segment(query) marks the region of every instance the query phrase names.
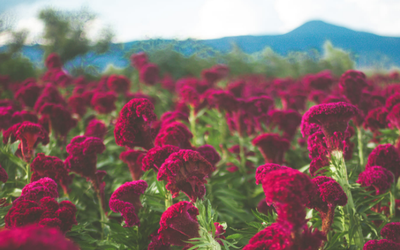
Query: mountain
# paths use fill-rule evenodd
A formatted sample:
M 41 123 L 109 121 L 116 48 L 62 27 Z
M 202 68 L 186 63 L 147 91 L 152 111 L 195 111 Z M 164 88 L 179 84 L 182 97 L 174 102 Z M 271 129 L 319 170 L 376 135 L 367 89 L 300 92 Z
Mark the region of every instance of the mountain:
M 245 52 L 250 53 L 261 51 L 266 47 L 270 47 L 276 52 L 282 55 L 286 55 L 292 51 L 307 51 L 311 49 L 315 49 L 321 52 L 323 44 L 326 40 L 330 40 L 334 46 L 351 52 L 356 56 L 357 60 L 358 66 L 370 66 L 375 63 L 385 60 L 385 62 L 390 64 L 400 66 L 400 37 L 385 37 L 365 32 L 355 31 L 347 28 L 334 25 L 321 21 L 310 21 L 291 31 L 285 34 L 277 35 L 243 36 L 226 37 L 217 39 L 195 41 L 191 40 L 179 41 L 178 45 L 185 49 L 180 49 L 184 53 L 189 55 L 195 51 L 199 44 L 205 45 L 222 52 L 228 52 L 234 43 Z M 113 44 L 112 51 L 103 55 L 97 56 L 93 54 L 86 55 L 83 59 L 103 69 L 111 63 L 119 67 L 124 67 L 128 65 L 128 60 L 123 57 L 130 48 L 140 42 L 134 41 L 122 44 Z M 33 46 L 24 46 L 23 53 L 32 60 L 37 63 L 41 63 L 43 52 L 37 44 Z M 158 43 L 167 43 L 172 40 L 157 40 Z M 78 58 L 71 64 L 80 63 L 83 58 Z

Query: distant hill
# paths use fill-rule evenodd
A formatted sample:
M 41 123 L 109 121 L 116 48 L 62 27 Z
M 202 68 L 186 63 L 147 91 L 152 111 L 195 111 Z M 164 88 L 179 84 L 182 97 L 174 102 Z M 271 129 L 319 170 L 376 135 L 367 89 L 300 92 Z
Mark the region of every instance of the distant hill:
M 202 44 L 223 52 L 228 52 L 234 43 L 245 52 L 252 53 L 260 51 L 266 47 L 270 47 L 276 52 L 282 55 L 285 55 L 292 51 L 306 51 L 312 49 L 322 51 L 322 46 L 326 40 L 330 40 L 334 46 L 351 52 L 355 55 L 358 66 L 369 66 L 384 59 L 387 64 L 400 66 L 400 37 L 386 37 L 364 32 L 355 31 L 350 29 L 326 23 L 322 21 L 310 21 L 291 31 L 285 34 L 279 35 L 239 36 L 197 41 L 197 44 Z M 123 44 L 114 44 L 111 52 L 94 58 L 93 54 L 84 56 L 89 59 L 91 63 L 103 69 L 111 63 L 119 67 L 124 67 L 128 65 L 128 60 L 124 58 L 125 53 L 138 42 L 134 41 Z M 22 53 L 36 63 L 41 64 L 42 60 L 43 52 L 37 44 L 33 46 L 25 46 Z M 190 40 L 180 42 L 186 47 L 184 53 L 189 54 L 197 48 L 190 49 Z M 76 59 L 72 64 L 79 63 L 80 59 Z M 168 42 L 171 40 L 159 40 L 159 42 Z

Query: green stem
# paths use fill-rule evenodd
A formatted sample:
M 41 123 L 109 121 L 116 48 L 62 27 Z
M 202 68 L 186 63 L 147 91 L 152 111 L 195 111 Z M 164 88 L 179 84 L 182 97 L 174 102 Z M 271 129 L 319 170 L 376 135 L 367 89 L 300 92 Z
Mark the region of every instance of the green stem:
M 29 162 L 26 166 L 27 181 L 27 184 L 29 184 L 31 180 L 31 173 L 30 164 Z
M 358 144 L 359 158 L 359 162 L 362 172 L 364 169 L 364 158 L 362 136 L 362 129 L 359 127 L 357 127 L 357 132 Z
M 392 220 L 395 216 L 395 205 L 396 207 L 395 201 L 395 197 L 394 193 L 395 189 L 395 184 L 392 184 L 393 186 L 392 190 L 388 193 L 390 193 L 390 215 L 389 219 Z
M 189 119 L 191 134 L 192 132 L 193 136 L 192 142 L 193 146 L 197 146 L 197 141 L 196 124 L 196 118 L 195 109 L 191 104 L 190 106 L 190 112 Z
M 354 232 L 354 242 L 357 249 L 362 249 L 364 245 L 364 239 L 362 231 L 360 219 L 355 213 L 355 206 L 350 188 L 350 187 L 346 165 L 344 160 L 342 151 L 332 151 L 332 157 L 333 165 L 337 168 L 333 171 L 337 174 L 334 176 L 343 189 L 348 199 L 347 203 L 344 208 L 345 216 L 349 216 L 349 224 L 347 225 L 349 233 L 352 231 Z M 350 233 L 349 236 L 349 245 L 351 241 Z
M 101 195 L 97 192 L 96 192 L 98 200 L 100 216 L 101 232 L 101 239 L 104 239 L 104 224 L 107 220 L 107 216 L 105 215 L 105 211 L 103 209 Z
M 242 136 L 240 134 L 239 137 L 239 146 L 240 150 L 239 154 L 240 158 L 240 170 L 244 175 L 246 168 L 246 158 L 244 150 L 244 140 Z
M 166 191 L 165 206 L 166 211 L 169 207 L 173 205 L 173 203 L 172 194 L 168 191 Z

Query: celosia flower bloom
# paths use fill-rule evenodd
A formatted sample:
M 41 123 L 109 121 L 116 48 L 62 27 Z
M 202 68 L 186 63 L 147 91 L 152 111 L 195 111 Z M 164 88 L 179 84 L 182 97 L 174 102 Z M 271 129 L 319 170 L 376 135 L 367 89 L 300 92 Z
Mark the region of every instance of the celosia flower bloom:
M 269 113 L 271 120 L 272 125 L 277 125 L 280 130 L 284 132 L 283 137 L 284 137 L 291 141 L 294 137 L 300 124 L 301 124 L 302 118 L 301 114 L 294 110 L 273 110 Z
M 139 77 L 140 81 L 148 85 L 154 85 L 159 79 L 159 69 L 157 65 L 149 63 L 147 63 L 140 68 L 139 73 Z
M 147 55 L 143 52 L 138 52 L 140 53 L 132 54 L 130 60 L 131 58 L 131 65 L 137 69 L 139 70 L 145 65 L 148 63 L 148 59 Z
M 169 156 L 173 153 L 177 152 L 181 149 L 180 148 L 175 146 L 170 145 L 166 145 L 164 146 L 151 148 L 144 157 L 142 161 L 142 170 L 144 171 L 148 171 L 152 169 L 157 172 L 162 165 Z
M 174 122 L 167 124 L 163 124 L 156 138 L 155 139 L 155 145 L 158 146 L 171 145 L 176 146 L 182 149 L 192 149 L 192 145 L 191 145 L 190 141 L 193 136 L 192 134 L 187 127 L 183 124 L 179 122 Z
M 60 137 L 65 138 L 70 130 L 77 125 L 77 120 L 72 118 L 70 111 L 67 110 L 63 105 L 50 103 L 48 104 L 44 104 L 41 108 L 40 112 L 41 114 L 49 117 L 50 121 L 51 128 L 55 133 L 58 136 L 62 136 Z
M 283 225 L 292 231 L 296 231 L 297 229 L 301 228 L 306 225 L 306 211 L 304 206 L 296 200 L 293 201 L 288 203 L 280 203 L 274 204 L 274 208 L 276 209 L 278 216 L 277 220 L 276 222 L 282 225 Z
M 142 160 L 146 153 L 146 152 L 138 150 L 130 150 L 123 152 L 120 154 L 120 158 L 123 162 L 127 164 L 131 174 L 133 180 L 139 180 L 142 174 Z
M 34 156 L 34 151 L 36 147 L 39 143 L 46 145 L 49 141 L 49 137 L 47 133 L 42 126 L 34 123 L 28 122 L 19 123 L 14 125 L 7 130 L 3 132 L 3 143 L 7 144 L 10 138 L 11 144 L 17 140 L 21 141 L 20 142 L 20 146 L 21 152 L 24 160 L 27 162 Z
M 95 119 L 91 119 L 86 128 L 85 133 L 84 135 L 87 137 L 96 137 L 102 140 L 103 140 L 105 136 L 107 133 L 107 128 L 103 121 Z
M 391 249 L 395 250 L 400 249 L 400 244 L 386 239 L 381 239 L 383 240 L 371 240 L 367 242 L 366 243 L 363 248 L 363 250 L 387 250 Z
M 160 118 L 160 121 L 164 124 L 173 122 L 178 121 L 182 121 L 188 123 L 189 123 L 188 116 L 186 113 L 179 111 L 168 111 L 164 113 L 163 114 Z
M 386 224 L 381 230 L 381 236 L 387 239 L 397 243 L 400 243 L 400 222 L 393 222 Z
M 396 105 L 400 103 L 400 93 L 395 93 L 397 94 L 392 95 L 388 98 L 387 99 L 385 105 L 385 106 L 388 111 L 392 111 L 390 110 Z
M 181 97 L 181 101 L 182 101 L 193 106 L 193 107 L 197 107 L 199 104 L 200 95 L 197 91 L 193 86 L 185 85 L 179 89 L 179 96 Z
M 339 87 L 342 94 L 348 98 L 351 102 L 351 103 L 355 105 L 359 103 L 361 95 L 363 88 L 367 86 L 366 77 L 364 73 L 360 71 L 352 70 L 347 70 L 341 77 L 339 81 Z
M 39 121 L 37 115 L 31 112 L 27 111 L 17 111 L 15 112 L 14 112 L 11 118 L 11 124 L 13 125 L 19 123 L 23 123 L 21 122 L 28 121 L 34 123 L 38 123 Z
M 204 184 L 207 183 L 206 178 L 210 177 L 213 171 L 215 171 L 215 167 L 212 165 L 197 152 L 190 150 L 180 150 L 179 152 L 173 153 L 168 157 L 160 168 L 157 177 L 159 181 L 163 180 L 167 181 L 166 189 L 171 191 L 173 197 L 177 197 L 180 191 L 184 192 L 190 199 L 193 202 L 204 197 L 206 190 Z
M 268 205 L 265 199 L 263 199 L 258 203 L 257 207 L 257 211 L 260 213 L 262 213 L 266 215 L 271 215 L 275 210 L 275 209 L 272 205 Z
M 150 149 L 154 146 L 153 144 L 151 128 L 152 122 L 156 121 L 156 116 L 153 111 L 154 107 L 152 103 L 146 99 L 134 99 L 130 101 L 121 109 L 118 120 L 117 120 L 114 132 L 115 138 L 117 145 L 122 146 L 126 146 L 132 148 L 136 146 L 142 147 L 146 149 Z
M 282 166 L 278 164 L 272 163 L 268 163 L 258 167 L 256 170 L 255 176 L 256 182 L 257 185 L 261 184 L 264 178 L 272 171 L 280 169 L 284 169 L 288 167 L 284 166 Z
M 226 233 L 226 231 L 223 226 L 219 223 L 218 222 L 214 222 L 215 232 L 215 239 L 220 245 L 224 245 L 222 241 L 219 239 L 225 239 L 225 236 L 222 234 Z
M 6 183 L 8 179 L 8 175 L 4 168 L 0 165 L 0 181 L 4 183 Z
M 120 93 L 124 94 L 128 92 L 130 87 L 130 82 L 128 78 L 122 75 L 110 75 L 107 80 L 107 85 L 109 89 L 118 93 Z
M 81 117 L 83 117 L 87 110 L 86 107 L 86 100 L 80 95 L 72 95 L 68 100 L 68 106 L 71 108 L 72 112 L 73 113 L 78 115 Z
M 323 100 L 327 98 L 327 93 L 323 91 L 319 90 L 315 90 L 311 92 L 308 97 L 309 100 L 317 104 L 321 104 L 323 101 Z
M 121 214 L 125 221 L 125 227 L 131 227 L 135 225 L 140 226 L 140 221 L 137 214 L 142 205 L 140 201 L 140 195 L 144 193 L 148 186 L 146 182 L 142 180 L 137 180 L 139 181 L 134 181 L 125 183 L 118 188 L 111 196 L 109 203 L 110 209 L 115 212 Z
M 162 215 L 160 221 L 160 228 L 158 232 L 164 244 L 170 244 L 178 246 L 183 246 L 190 247 L 192 244 L 184 242 L 192 238 L 196 238 L 200 237 L 199 232 L 199 225 L 197 220 L 197 216 L 199 213 L 198 209 L 189 202 L 185 201 L 181 201 L 173 205 L 166 210 Z
M 221 90 L 213 90 L 208 93 L 207 97 L 207 101 L 211 108 L 215 108 L 217 109 L 221 112 L 226 112 L 231 113 L 238 110 L 238 102 L 236 98 L 230 92 Z
M 390 171 L 394 174 L 396 179 L 400 176 L 400 158 L 399 154 L 397 150 L 393 145 L 389 144 L 381 144 L 383 145 L 378 145 L 370 154 L 367 161 L 366 168 L 370 166 L 379 166 L 384 168 Z
M 260 135 L 253 139 L 252 143 L 253 145 L 258 147 L 260 151 L 263 156 L 266 163 L 271 163 L 282 164 L 284 160 L 284 156 L 285 152 L 289 149 L 290 143 L 287 139 L 281 137 L 277 134 L 267 133 Z
M 62 250 L 79 250 L 79 248 L 70 240 L 66 238 L 60 231 L 55 228 L 50 228 L 37 225 L 32 225 L 24 227 L 16 228 L 9 230 L 0 230 L 0 250 L 55 250 L 53 249 Z
M 375 188 L 376 194 L 377 195 L 379 195 L 385 193 L 391 186 L 394 180 L 393 179 L 393 174 L 388 170 L 382 167 L 378 166 L 367 166 L 365 170 L 364 171 L 360 173 L 358 178 L 357 183 L 361 184 L 361 186 L 366 187 L 371 187 L 373 191 Z
M 38 202 L 27 200 L 23 200 L 13 203 L 13 207 L 10 209 L 5 217 L 5 228 L 12 228 L 24 226 L 32 224 L 37 224 L 49 227 L 53 227 L 58 229 L 64 233 L 71 230 L 72 226 L 77 224 L 75 217 L 76 211 L 75 205 L 69 201 L 63 201 L 59 203 L 52 197 L 44 197 Z
M 19 101 L 23 106 L 27 106 L 28 107 L 33 108 L 42 90 L 36 83 L 32 83 L 25 86 L 21 86 L 18 90 L 14 95 L 15 99 Z
M 272 223 L 271 225 L 259 232 L 255 235 L 249 240 L 249 244 L 244 247 L 243 250 L 267 250 L 272 249 L 281 250 L 288 249 L 292 244 L 290 234 L 291 232 L 286 228 L 278 223 Z
M 16 111 L 10 106 L 6 106 L 4 107 L 0 107 L 0 131 L 8 129 L 12 124 L 11 125 L 11 121 L 13 114 Z
M 110 113 L 116 109 L 115 103 L 117 99 L 117 97 L 114 92 L 95 92 L 91 100 L 91 105 L 98 113 L 102 114 L 106 114 Z
M 292 89 L 294 90 L 287 91 L 283 91 L 279 92 L 280 98 L 281 96 L 282 105 L 284 110 L 293 109 L 291 110 L 301 111 L 305 110 L 305 106 L 307 99 L 307 95 L 303 92 L 305 91 L 300 91 L 296 89 Z
M 199 147 L 195 150 L 198 152 L 210 163 L 214 166 L 219 162 L 221 158 L 220 157 L 218 153 L 214 148 L 213 146 L 206 144 L 204 145 Z
M 45 66 L 49 69 L 57 69 L 61 68 L 63 64 L 62 63 L 60 56 L 56 53 L 50 53 L 46 59 L 45 64 Z
M 379 130 L 379 129 L 383 129 L 388 127 L 388 123 L 387 118 L 388 112 L 385 107 L 381 107 L 370 110 L 367 115 L 364 119 L 364 123 L 363 125 L 364 129 L 370 129 L 374 134 L 380 131 Z
M 56 198 L 59 196 L 57 188 L 57 183 L 53 180 L 51 178 L 45 177 L 38 180 L 28 184 L 22 189 L 21 196 L 14 201 L 14 203 L 16 203 L 22 200 L 28 200 L 38 202 L 44 197 L 49 197 Z
M 325 140 L 329 151 L 338 150 L 342 151 L 343 147 L 342 142 L 345 137 L 345 133 L 347 129 L 349 120 L 358 114 L 358 109 L 354 105 L 342 102 L 338 103 L 330 103 L 317 105 L 310 108 L 303 116 L 302 123 L 314 123 L 320 126 L 325 136 Z
M 306 75 L 302 80 L 305 84 L 307 86 L 313 89 L 329 92 L 330 89 L 333 83 L 333 78 L 330 71 L 322 71 L 322 72 L 312 75 Z
M 164 244 L 157 231 L 149 236 L 149 239 L 151 239 L 151 241 L 148 246 L 148 250 L 170 250 L 170 244 Z
M 38 112 L 40 111 L 43 105 L 51 103 L 56 104 L 60 104 L 65 105 L 65 101 L 64 99 L 59 92 L 56 86 L 52 84 L 47 84 L 45 88 L 43 90 L 41 94 L 35 103 L 34 108 L 35 111 Z
M 324 167 L 329 166 L 329 160 L 327 156 L 318 156 L 320 157 L 313 158 L 310 164 L 309 171 L 311 175 L 311 176 L 315 176 L 318 174 L 322 174 L 327 171 L 323 170 L 319 171 L 318 170 Z

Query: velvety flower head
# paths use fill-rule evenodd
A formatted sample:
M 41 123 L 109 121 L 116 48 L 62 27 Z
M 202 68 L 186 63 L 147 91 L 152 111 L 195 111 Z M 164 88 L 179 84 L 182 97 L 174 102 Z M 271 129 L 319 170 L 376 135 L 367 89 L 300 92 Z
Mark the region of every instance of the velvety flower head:
M 322 232 L 317 229 L 316 228 L 313 232 L 312 228 L 313 229 L 312 227 L 308 228 L 309 227 L 305 226 L 302 233 L 301 237 L 301 241 L 298 245 L 298 249 L 300 250 L 304 250 L 319 249 L 323 242 L 327 240 L 326 234 Z
M 354 105 L 342 102 L 338 103 L 334 103 L 322 104 L 311 107 L 303 116 L 302 123 L 313 123 L 319 125 L 325 136 L 327 145 L 329 151 L 336 150 L 342 150 L 343 145 L 342 147 L 341 143 L 344 139 L 345 133 L 347 129 L 349 120 L 353 117 L 358 114 L 358 109 Z
M 148 58 L 146 54 L 147 53 L 142 52 L 138 52 L 140 53 L 132 54 L 130 60 L 131 58 L 131 65 L 137 69 L 139 70 L 145 65 L 148 63 Z
M 314 133 L 308 137 L 307 141 L 308 145 L 307 147 L 309 151 L 309 155 L 310 159 L 313 159 L 319 157 L 325 156 L 328 154 L 327 149 L 326 141 L 325 140 L 325 136 L 322 131 L 317 131 L 319 132 Z
M 68 105 L 71 109 L 72 113 L 79 115 L 81 117 L 83 117 L 87 110 L 86 107 L 86 102 L 85 98 L 80 95 L 73 95 L 69 97 L 68 101 Z
M 54 84 L 47 84 L 39 97 L 36 101 L 34 106 L 34 110 L 38 112 L 40 111 L 43 105 L 51 103 L 65 105 L 65 101 L 64 99 L 59 92 L 57 88 Z
M 234 95 L 235 97 L 240 98 L 242 97 L 243 91 L 246 86 L 246 81 L 242 79 L 235 81 L 228 84 L 226 89 Z
M 220 157 L 218 153 L 213 146 L 206 144 L 204 145 L 199 147 L 195 150 L 198 152 L 210 163 L 214 166 L 219 162 L 221 158 Z
M 317 104 L 321 104 L 322 103 L 324 99 L 326 99 L 328 95 L 325 91 L 319 90 L 314 90 L 313 92 L 312 90 L 308 97 L 309 100 Z
M 72 241 L 66 238 L 60 231 L 55 228 L 51 228 L 38 225 L 32 225 L 24 227 L 14 228 L 10 230 L 0 230 L 0 250 L 55 250 L 53 249 L 62 250 L 79 250 L 79 247 L 75 245 Z
M 313 194 L 314 195 L 310 195 L 310 202 L 307 207 L 316 209 L 325 213 L 328 211 L 328 207 L 343 206 L 347 204 L 347 197 L 339 183 L 338 183 L 333 179 L 329 177 L 322 176 L 318 176 L 311 180 L 315 184 L 315 188 Z
M 135 225 L 140 226 L 140 221 L 137 215 L 140 208 L 142 208 L 142 205 L 140 201 L 140 195 L 144 193 L 148 186 L 148 184 L 143 180 L 136 180 L 138 181 L 127 182 L 119 187 L 111 196 L 109 203 L 110 209 L 115 212 L 121 214 L 125 221 L 125 227 L 131 227 Z
M 56 198 L 59 196 L 57 188 L 57 183 L 53 180 L 51 178 L 45 177 L 38 180 L 28 184 L 22 189 L 21 196 L 14 201 L 13 204 L 17 204 L 20 201 L 24 200 L 28 200 L 36 202 L 40 201 L 43 197 L 49 197 Z
M 400 126 L 400 103 L 395 105 L 394 105 L 390 112 L 389 112 L 387 116 L 387 120 L 391 122 L 389 123 L 393 126 L 391 127 L 397 127 L 399 130 Z
M 185 85 L 179 89 L 179 95 L 182 101 L 195 107 L 197 107 L 199 104 L 200 95 L 197 91 L 193 86 Z
M 72 76 L 68 75 L 65 71 L 61 70 L 54 70 L 54 74 L 53 77 L 52 82 L 54 82 L 57 86 L 64 87 L 64 88 L 71 84 L 73 81 L 73 80 Z
M 273 99 L 267 96 L 258 96 L 256 97 L 251 97 L 245 100 L 244 104 L 244 108 L 247 113 L 251 116 L 255 117 L 259 117 L 264 115 L 268 113 L 269 110 L 273 108 L 274 104 L 274 103 Z
M 289 168 L 285 168 L 283 169 L 273 170 L 266 175 L 263 179 L 262 184 L 266 197 L 266 201 L 273 204 L 280 203 L 292 203 L 295 201 L 299 201 L 298 204 L 306 204 L 309 199 L 309 196 L 314 187 L 309 177 L 297 170 Z
M 183 149 L 191 149 L 192 147 L 190 141 L 193 136 L 192 134 L 187 127 L 183 124 L 179 122 L 174 122 L 167 124 L 163 124 L 160 130 L 160 131 L 155 139 L 155 145 L 158 146 L 171 145 L 176 146 Z
M 211 108 L 215 108 L 222 112 L 226 112 L 230 113 L 236 111 L 238 108 L 238 102 L 234 95 L 227 91 L 219 90 L 214 90 L 209 92 L 207 97 L 207 101 Z
M 127 103 L 128 102 L 133 99 L 137 99 L 142 98 L 149 100 L 153 105 L 156 104 L 156 99 L 150 96 L 140 92 L 135 92 L 137 93 L 128 93 L 125 95 L 125 99 Z
M 170 250 L 170 244 L 164 244 L 159 234 L 158 233 L 158 229 L 157 231 L 149 236 L 149 239 L 151 239 L 151 241 L 148 246 L 148 250 Z
M 307 94 L 303 92 L 305 91 L 301 91 L 294 89 L 293 90 L 285 91 L 280 91 L 279 94 L 281 98 L 282 104 L 284 110 L 292 109 L 297 111 L 301 111 L 305 110 L 305 106 L 307 99 Z
M 400 93 L 395 93 L 395 94 L 390 96 L 386 101 L 385 106 L 388 111 L 392 111 L 391 110 L 395 105 L 400 103 Z
M 391 249 L 396 250 L 400 249 L 400 244 L 387 239 L 384 239 L 380 240 L 371 240 L 367 242 L 366 243 L 363 248 L 363 250 L 387 250 Z
M 313 89 L 328 92 L 333 84 L 333 78 L 330 71 L 322 71 L 322 72 L 312 75 L 307 75 L 303 78 L 303 82 L 309 87 Z
M 322 103 L 334 103 L 343 102 L 350 103 L 350 100 L 346 98 L 346 97 L 342 95 L 337 95 L 333 94 L 328 96 L 323 100 L 322 99 Z
M 275 210 L 275 209 L 272 205 L 268 205 L 265 199 L 263 199 L 258 203 L 257 207 L 257 211 L 266 215 L 271 215 Z
M 378 129 L 383 129 L 388 127 L 388 123 L 387 118 L 388 112 L 385 107 L 381 107 L 370 110 L 364 120 L 364 124 L 363 125 L 364 129 L 369 129 L 373 132 L 377 132 L 380 130 Z
M 150 149 L 154 146 L 152 138 L 151 129 L 152 122 L 156 121 L 156 116 L 153 111 L 154 110 L 154 106 L 151 102 L 146 99 L 133 99 L 127 103 L 121 110 L 115 127 L 114 134 L 117 145 L 122 146 L 126 146 L 132 148 L 136 146 L 140 146 L 146 149 Z
M 284 132 L 283 137 L 288 138 L 286 139 L 291 140 L 293 139 L 302 120 L 302 116 L 298 111 L 292 110 L 272 110 L 269 114 L 271 121 L 272 124 L 277 125 L 280 130 Z
M 102 114 L 106 114 L 110 113 L 116 109 L 115 103 L 117 99 L 117 97 L 114 92 L 95 92 L 91 100 L 91 105 L 98 113 Z
M 282 203 L 274 204 L 274 206 L 277 212 L 278 216 L 277 220 L 276 222 L 288 228 L 292 231 L 297 231 L 295 230 L 301 228 L 306 225 L 306 211 L 304 205 L 298 202 L 298 200 L 295 200 L 295 201 L 287 203 Z
M 4 183 L 6 183 L 8 179 L 8 175 L 4 168 L 0 165 L 0 181 Z
M 249 244 L 244 247 L 243 250 L 281 250 L 290 249 L 292 244 L 290 234 L 291 232 L 285 227 L 278 223 L 272 223 L 271 225 L 259 232 L 255 235 L 249 240 Z
M 318 156 L 320 157 L 313 158 L 310 164 L 309 171 L 311 175 L 311 176 L 315 176 L 318 174 L 322 174 L 327 171 L 323 170 L 319 171 L 317 171 L 324 167 L 329 166 L 329 160 L 327 156 Z
M 45 64 L 45 66 L 49 69 L 56 69 L 61 68 L 63 64 L 62 63 L 60 56 L 56 53 L 50 53 L 46 59 Z
M 170 91 L 171 93 L 174 92 L 175 92 L 175 81 L 169 74 L 165 74 L 163 78 L 161 80 L 161 84 L 162 88 L 163 88 Z
M 198 209 L 189 202 L 185 201 L 181 201 L 173 205 L 166 210 L 162 215 L 160 221 L 160 228 L 158 232 L 164 244 L 170 244 L 178 246 L 183 246 L 190 247 L 192 244 L 184 242 L 192 238 L 196 238 L 200 237 L 199 232 L 199 226 L 197 216 L 199 213 Z
M 215 167 L 212 165 L 203 157 L 198 152 L 191 150 L 181 150 L 178 152 L 172 153 L 164 162 L 158 171 L 157 180 L 163 180 L 167 181 L 166 189 L 171 191 L 173 197 L 177 197 L 180 191 L 184 192 L 190 199 L 193 202 L 204 197 L 206 190 L 204 184 L 207 183 L 206 178 L 209 178 L 213 171 L 215 171 Z
M 393 173 L 388 170 L 382 167 L 378 166 L 367 166 L 365 170 L 364 171 L 360 173 L 358 178 L 357 183 L 361 184 L 361 186 L 366 187 L 371 187 L 371 189 L 376 191 L 376 195 L 379 195 L 385 193 L 391 186 L 394 180 L 393 179 Z
M 9 128 L 12 124 L 11 125 L 11 121 L 13 114 L 16 111 L 10 106 L 3 106 L 5 107 L 0 107 L 0 130 L 5 130 Z
M 95 119 L 92 119 L 88 124 L 86 128 L 85 133 L 84 135 L 87 137 L 96 137 L 102 140 L 103 140 L 105 136 L 107 133 L 107 128 L 103 121 Z
M 218 239 L 225 239 L 225 236 L 222 234 L 226 233 L 226 231 L 223 226 L 219 223 L 218 222 L 214 222 L 215 232 L 215 239 L 220 245 L 224 245 L 222 241 Z
M 49 104 L 44 104 L 41 108 L 40 113 L 43 115 L 48 116 L 50 120 L 51 128 L 55 133 L 57 135 L 65 138 L 70 130 L 76 126 L 77 124 L 77 120 L 73 118 L 69 110 L 68 110 L 62 105 L 58 104 L 48 103 Z
M 261 184 L 264 178 L 272 171 L 280 169 L 284 169 L 288 167 L 284 166 L 282 166 L 278 164 L 272 163 L 268 163 L 258 167 L 256 170 L 255 176 L 256 182 L 257 185 Z
M 129 91 L 130 86 L 130 82 L 128 78 L 122 75 L 110 75 L 108 79 L 107 80 L 107 85 L 109 89 L 118 93 L 122 93 L 123 94 Z
M 339 86 L 341 93 L 347 97 L 350 101 L 354 105 L 359 103 L 362 91 L 367 85 L 366 78 L 365 74 L 363 72 L 354 70 L 348 70 L 341 76 L 339 82 Z
M 95 179 L 97 158 L 96 154 L 101 154 L 105 150 L 105 146 L 103 142 L 99 138 L 93 137 L 80 136 L 76 136 L 71 140 L 70 144 L 67 145 L 66 150 L 69 155 L 65 161 L 66 168 L 70 171 L 80 174 L 82 176 L 92 180 Z
M 47 133 L 42 126 L 37 124 L 25 121 L 26 122 L 19 123 L 14 125 L 7 130 L 3 132 L 3 143 L 7 144 L 10 138 L 11 143 L 17 140 L 21 141 L 20 142 L 20 147 L 23 158 L 27 163 L 31 159 L 34 154 L 35 149 L 39 143 L 45 145 L 49 143 L 49 137 Z
M 155 147 L 149 150 L 142 160 L 142 170 L 144 171 L 148 171 L 152 169 L 157 172 L 161 166 L 169 156 L 173 153 L 177 152 L 181 149 L 180 148 L 175 146 L 169 145 L 159 147 Z
M 140 68 L 139 73 L 139 80 L 147 85 L 153 85 L 157 83 L 159 79 L 159 69 L 157 65 L 149 63 L 146 64 Z
M 282 138 L 277 134 L 270 133 L 266 133 L 256 137 L 252 142 L 253 145 L 258 147 L 260 151 L 263 156 L 266 163 L 271 163 L 282 164 L 284 159 L 284 155 L 287 150 L 289 149 L 290 143 L 286 138 Z
M 400 222 L 393 222 L 385 225 L 381 230 L 381 236 L 387 239 L 397 243 L 400 243 Z
M 209 86 L 213 86 L 213 85 L 224 77 L 229 73 L 229 68 L 225 65 L 217 65 L 209 69 L 206 69 L 201 72 L 202 78 L 207 82 Z
M 19 101 L 23 106 L 26 106 L 32 108 L 34 107 L 35 103 L 39 97 L 42 90 L 42 88 L 35 83 L 31 83 L 26 86 L 21 86 L 14 95 L 15 99 Z
M 133 180 L 139 180 L 142 174 L 142 160 L 145 156 L 146 152 L 138 150 L 127 150 L 129 151 L 125 151 L 120 154 L 120 158 L 123 162 L 127 164 L 131 174 Z
M 11 118 L 11 124 L 15 124 L 25 122 L 23 121 L 28 121 L 34 123 L 38 123 L 38 118 L 36 114 L 28 111 L 22 110 L 24 111 L 18 111 L 14 112 Z
M 164 113 L 163 114 L 160 118 L 160 121 L 165 124 L 165 123 L 169 123 L 177 121 L 181 121 L 184 122 L 189 123 L 188 116 L 186 113 L 179 111 L 168 111 Z
M 72 182 L 74 175 L 69 175 L 67 170 L 63 161 L 58 158 L 54 156 L 47 156 L 42 153 L 38 153 L 36 157 L 32 162 L 30 167 L 33 172 L 31 179 L 31 182 L 37 181 L 44 177 L 48 177 L 60 184 L 64 191 L 64 193 L 68 193 L 68 187 Z
M 400 176 L 400 158 L 399 154 L 397 150 L 393 145 L 389 144 L 381 144 L 383 145 L 378 145 L 370 154 L 367 161 L 366 168 L 369 166 L 379 166 L 384 168 L 390 171 L 394 174 L 396 179 Z

